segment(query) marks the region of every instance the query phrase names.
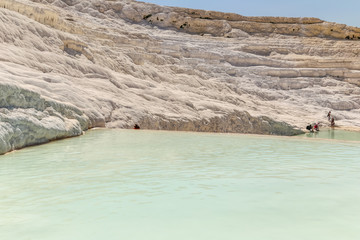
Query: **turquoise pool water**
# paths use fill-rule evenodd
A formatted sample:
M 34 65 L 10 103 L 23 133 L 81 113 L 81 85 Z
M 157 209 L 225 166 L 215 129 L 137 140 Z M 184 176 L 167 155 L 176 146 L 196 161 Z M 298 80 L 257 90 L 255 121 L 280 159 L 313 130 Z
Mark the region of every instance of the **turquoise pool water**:
M 330 128 L 328 129 L 322 129 L 318 132 L 314 132 L 312 133 L 308 132 L 303 135 L 302 136 L 302 137 L 324 139 L 347 140 L 345 141 L 360 141 L 360 132 L 354 132 L 342 130 L 335 130 Z
M 0 240 L 42 239 L 51 240 L 133 239 L 138 240 L 236 240 L 263 240 L 267 239 L 282 240 L 360 240 L 360 142 L 323 139 L 305 136 L 295 137 L 279 137 L 225 134 L 122 130 L 100 130 L 89 131 L 83 136 L 21 150 L 0 157 Z

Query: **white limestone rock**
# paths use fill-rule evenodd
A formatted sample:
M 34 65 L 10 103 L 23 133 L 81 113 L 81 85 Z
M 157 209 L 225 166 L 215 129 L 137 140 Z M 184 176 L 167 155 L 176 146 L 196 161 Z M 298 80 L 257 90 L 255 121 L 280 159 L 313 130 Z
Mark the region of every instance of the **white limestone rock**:
M 360 127 L 360 62 L 358 58 L 360 51 L 360 29 L 340 24 L 325 22 L 316 18 L 248 17 L 235 14 L 181 8 L 165 7 L 130 0 L 122 1 L 32 0 L 0 0 L 0 153 L 26 146 L 77 135 L 92 127 L 108 127 L 129 128 L 136 123 L 142 123 L 142 128 L 202 131 L 216 131 L 273 134 L 295 134 L 291 127 L 304 128 L 309 122 L 320 121 L 327 125 L 326 112 L 333 110 L 337 125 L 348 127 Z
M 82 131 L 80 124 L 76 119 L 67 119 L 60 116 L 52 115 L 46 112 L 41 112 L 32 108 L 28 109 L 15 109 L 9 110 L 0 108 L 0 153 L 4 153 L 9 151 L 27 146 L 44 143 L 52 140 L 81 135 Z

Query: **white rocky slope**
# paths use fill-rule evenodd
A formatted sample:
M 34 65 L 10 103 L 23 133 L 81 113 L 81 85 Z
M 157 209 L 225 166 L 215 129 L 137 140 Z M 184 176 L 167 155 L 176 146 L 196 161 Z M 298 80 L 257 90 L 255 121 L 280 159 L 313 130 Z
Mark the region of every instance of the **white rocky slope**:
M 79 135 L 86 129 L 99 126 L 127 128 L 138 122 L 142 128 L 157 129 L 274 134 L 289 135 L 298 133 L 289 126 L 304 128 L 307 123 L 318 121 L 326 122 L 326 112 L 331 109 L 338 125 L 360 127 L 360 40 L 360 29 L 310 18 L 243 17 L 239 15 L 188 9 L 164 7 L 128 0 L 120 1 L 40 0 L 34 1 L 16 0 L 0 0 L 0 153 L 50 140 Z

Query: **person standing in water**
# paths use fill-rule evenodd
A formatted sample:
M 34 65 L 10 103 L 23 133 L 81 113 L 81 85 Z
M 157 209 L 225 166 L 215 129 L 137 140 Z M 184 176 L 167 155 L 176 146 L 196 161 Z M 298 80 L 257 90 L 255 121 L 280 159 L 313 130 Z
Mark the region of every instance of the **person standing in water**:
M 331 120 L 331 127 L 334 127 L 335 125 L 334 117 L 332 117 Z

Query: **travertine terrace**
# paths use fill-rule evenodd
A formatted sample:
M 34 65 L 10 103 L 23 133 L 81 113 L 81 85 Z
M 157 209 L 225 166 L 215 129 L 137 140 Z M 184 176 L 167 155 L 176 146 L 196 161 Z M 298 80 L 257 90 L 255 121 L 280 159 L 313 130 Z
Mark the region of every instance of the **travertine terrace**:
M 83 131 L 93 127 L 129 128 L 136 122 L 143 128 L 154 129 L 229 132 L 288 135 L 295 134 L 309 122 L 319 121 L 327 125 L 326 112 L 332 110 L 338 126 L 360 127 L 360 59 L 360 29 L 341 24 L 325 22 L 315 18 L 247 17 L 235 14 L 159 6 L 130 0 L 119 1 L 41 0 L 0 0 L 0 154 L 15 149 L 56 139 L 80 135 Z

